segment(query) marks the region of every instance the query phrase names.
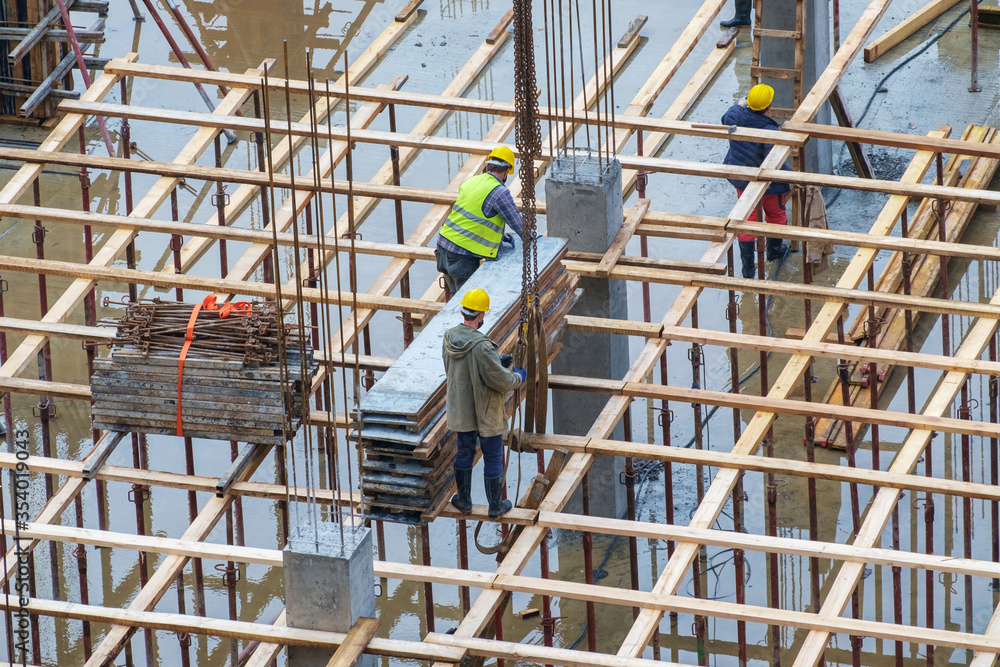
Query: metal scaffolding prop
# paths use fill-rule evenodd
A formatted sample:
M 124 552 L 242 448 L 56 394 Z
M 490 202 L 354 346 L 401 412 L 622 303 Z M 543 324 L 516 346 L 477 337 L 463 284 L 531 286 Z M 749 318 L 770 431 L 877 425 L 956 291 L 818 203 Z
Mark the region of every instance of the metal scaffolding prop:
M 482 505 L 466 516 L 440 504 L 426 521 L 458 523 L 457 555 L 432 551 L 426 526 L 408 529 L 365 514 L 353 421 L 363 395 L 396 360 L 372 355 L 371 325 L 398 327 L 404 349 L 444 304 L 439 286 L 413 284 L 411 268 L 434 260 L 431 244 L 463 180 L 480 171 L 497 142 L 512 142 L 517 104 L 465 97 L 507 41 L 510 13 L 491 31 L 440 95 L 404 92 L 405 75 L 379 87 L 358 84 L 415 22 L 420 0 L 413 0 L 336 81 L 290 80 L 269 61 L 243 74 L 143 65 L 135 54 L 112 60 L 79 99 L 61 103 L 64 116 L 37 150 L 1 149 L 0 158 L 24 164 L 0 191 L 0 216 L 34 232 L 35 257 L 0 253 L 0 385 L 8 434 L 16 434 L 11 395 L 35 395 L 42 449 L 27 456 L 13 447 L 0 455 L 0 470 L 26 469 L 45 479 L 45 505 L 29 517 L 1 516 L 7 638 L 25 608 L 31 621 L 27 660 L 41 665 L 40 618 L 73 626 L 75 662 L 98 666 L 141 652 L 152 665 L 170 633 L 176 634 L 183 666 L 197 659 L 192 645 L 216 637 L 233 664 L 267 666 L 286 645 L 336 649 L 333 664 L 350 664 L 362 652 L 446 665 L 491 659 L 557 665 L 709 664 L 716 656 L 788 664 L 869 664 L 894 655 L 896 664 L 991 664 L 1000 652 L 1000 593 L 983 584 L 1000 581 L 1000 364 L 997 353 L 1000 249 L 961 241 L 976 206 L 1000 204 L 1000 194 L 986 189 L 1000 157 L 994 130 L 971 126 L 955 140 L 946 126 L 922 136 L 816 125 L 812 120 L 869 39 L 889 0 L 872 0 L 780 132 L 745 130 L 683 120 L 735 50 L 732 40 L 711 52 L 662 117 L 649 117 L 655 102 L 717 19 L 725 0 L 706 0 L 631 101 L 615 114 L 610 84 L 639 44 L 642 16 L 619 41 L 596 29 L 594 66 L 557 79 L 568 88 L 537 109 L 544 133 L 532 172 L 539 178 L 562 151 L 582 150 L 583 134 L 602 160 L 619 156 L 627 198 L 623 228 L 605 254 L 568 251 L 556 264 L 569 276 L 633 281 L 642 285 L 644 318 L 627 321 L 567 315 L 563 327 L 635 338 L 630 370 L 623 378 L 548 377 L 549 388 L 606 394 L 609 401 L 586 435 L 524 434 L 518 448 L 539 456 L 544 482 L 501 520 L 505 541 L 495 571 L 469 569 L 469 520 L 490 521 Z M 294 324 L 299 349 L 313 348 L 319 371 L 300 376 L 303 443 L 296 447 L 232 442 L 231 468 L 196 471 L 191 437 L 160 436 L 185 464 L 185 473 L 151 470 L 145 434 L 94 430 L 92 448 L 81 456 L 59 455 L 51 434 L 55 403 L 95 401 L 90 385 L 54 380 L 53 363 L 86 363 L 89 377 L 115 333 L 98 325 L 97 285 L 120 284 L 134 304 L 151 288 L 172 291 L 171 300 L 255 298 Z M 283 613 L 265 624 L 241 603 L 260 583 L 238 576 L 247 564 L 281 569 L 281 550 L 299 506 L 343 526 L 374 523 L 379 551 L 375 577 L 420 585 L 420 636 L 367 621 L 345 634 L 286 628 Z M 766 226 L 748 221 L 772 178 L 889 195 L 867 234 L 791 226 L 784 234 L 801 244 L 802 282 L 735 278 L 733 248 L 735 233 L 766 234 Z M 914 151 L 898 182 L 777 170 L 808 141 L 830 138 Z M 748 179 L 750 183 L 727 218 L 660 211 L 645 191 L 649 174 Z M 760 169 L 657 157 L 675 135 L 762 141 L 774 146 Z M 137 566 L 125 609 L 90 602 L 86 545 L 136 552 Z M 132 106 L 126 92 L 134 78 L 218 86 L 227 91 L 211 113 Z M 589 517 L 588 468 L 605 456 L 625 457 L 630 512 L 623 520 Z M 196 130 L 171 162 L 131 158 L 128 126 L 140 123 L 188 126 Z M 574 580 L 549 579 L 547 552 L 540 576 L 529 576 L 552 530 L 581 535 L 583 573 Z M 543 597 L 544 646 L 504 640 L 512 594 Z M 464 158 L 451 183 L 433 189 L 404 186 L 405 172 L 425 150 Z M 628 539 L 629 585 L 597 584 L 593 543 L 600 535 Z M 146 534 L 153 498 L 187 491 L 189 526 L 177 536 Z M 79 171 L 82 206 L 72 210 L 39 205 L 51 164 Z M 556 598 L 586 608 L 586 650 L 558 644 L 550 602 Z M 814 282 L 808 247 L 820 243 L 857 248 L 834 284 Z M 244 545 L 244 502 L 267 503 L 280 528 L 267 549 Z M 123 173 L 125 213 L 92 212 L 89 186 L 94 173 Z M 121 126 L 122 158 L 88 154 L 84 124 L 95 116 Z M 637 479 L 662 469 L 663 524 L 636 516 Z M 7 281 L 38 278 L 40 317 L 3 311 Z M 184 222 L 177 189 L 201 183 L 213 195 L 214 214 L 203 224 Z M 599 610 L 619 607 L 635 621 L 621 645 L 599 653 Z M 779 519 L 788 480 L 804 483 L 807 524 L 785 531 Z M 125 488 L 136 507 L 136 532 L 108 529 L 108 494 Z M 705 244 L 699 260 L 650 257 L 649 238 L 684 239 Z M 228 619 L 206 616 L 207 562 L 217 563 L 229 605 Z M 459 623 L 454 633 L 435 632 L 433 585 L 453 591 Z M 483 140 L 452 139 L 439 132 L 453 111 L 484 119 Z M 820 530 L 821 493 L 851 504 L 848 531 Z M 387 533 L 419 530 L 423 554 L 395 563 L 386 552 Z M 847 465 L 817 461 L 818 425 L 836 423 Z M 84 239 L 78 258 L 57 261 L 45 258 L 46 229 Z M 250 140 L 257 164 L 241 168 L 222 160 L 222 131 Z M 706 583 L 716 554 L 731 557 L 732 599 L 716 599 Z M 636 555 L 640 538 L 666 547 L 665 565 L 643 584 Z M 50 564 L 52 584 L 30 567 L 30 596 L 23 610 L 14 594 L 19 558 Z M 802 313 L 802 327 L 783 336 L 768 325 L 771 297 Z M 383 201 L 396 241 L 367 241 L 357 232 Z M 675 480 L 695 470 L 697 506 L 689 518 L 675 511 Z M 137 237 L 163 239 L 163 263 L 140 269 L 135 244 Z M 918 318 L 941 329 L 941 354 L 918 348 L 913 332 Z M 708 421 L 720 407 L 732 410 L 733 442 L 708 437 Z M 354 152 L 389 158 L 368 182 L 354 177 Z M 545 27 L 578 34 L 580 15 L 564 17 L 546 0 Z M 961 536 L 942 545 L 934 505 L 947 504 Z M 699 310 L 726 303 L 728 330 L 699 327 Z M 729 388 L 712 390 L 704 382 L 708 358 L 728 369 Z M 957 275 L 951 257 L 989 267 L 975 283 Z M 687 448 L 672 423 L 681 410 L 690 410 L 695 434 Z M 803 433 L 802 445 L 775 447 L 774 423 Z M 357 267 L 377 257 L 383 270 L 362 290 Z M 395 128 L 400 106 L 424 113 L 407 133 Z M 746 488 L 760 489 L 764 517 L 748 517 Z M 941 626 L 941 592 L 966 614 Z M 825 401 L 811 386 L 822 366 L 833 383 Z M 690 369 L 666 368 L 671 344 L 690 360 Z M 132 466 L 107 463 L 117 448 L 132 445 Z M 895 256 L 877 282 L 872 264 L 882 250 Z M 760 363 L 753 383 L 744 383 L 740 356 Z M 59 574 L 72 563 L 62 545 L 76 545 L 77 580 Z M 975 601 L 997 609 L 988 623 L 972 616 Z M 584 513 L 563 511 L 575 490 L 582 489 Z M 672 301 L 653 303 L 653 286 L 673 286 Z M 782 587 L 792 570 L 803 584 L 793 594 Z M 403 203 L 425 214 L 404 226 Z M 226 543 L 208 541 L 215 526 L 225 525 Z M 935 448 L 954 464 L 933 470 Z M 900 523 L 910 521 L 910 545 L 900 544 Z M 84 342 L 74 356 L 53 341 Z M 752 569 L 766 592 L 747 592 Z M 390 131 L 369 129 L 385 113 Z M 632 426 L 644 409 L 648 433 Z M 273 477 L 259 472 L 273 453 Z M 172 590 L 177 606 L 157 609 Z M 845 328 L 848 307 L 862 314 Z M 752 313 L 739 332 L 739 309 Z M 997 295 L 979 299 L 980 284 Z M 611 438 L 623 421 L 625 440 Z M 21 662 L 10 641 L 9 662 Z

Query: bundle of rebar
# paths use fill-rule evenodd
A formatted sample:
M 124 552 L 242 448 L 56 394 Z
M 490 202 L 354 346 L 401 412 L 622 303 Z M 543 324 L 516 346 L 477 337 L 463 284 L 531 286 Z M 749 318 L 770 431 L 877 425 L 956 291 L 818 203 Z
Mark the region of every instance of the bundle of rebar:
M 117 326 L 116 348 L 130 347 L 139 353 L 180 353 L 190 335 L 189 354 L 211 354 L 214 359 L 241 360 L 248 366 L 268 365 L 279 361 L 278 327 L 277 312 L 273 304 L 260 302 L 239 304 L 226 304 L 213 310 L 201 308 L 192 322 L 193 305 L 152 299 L 129 304 L 123 317 L 116 320 L 105 320 L 102 325 Z M 282 334 L 288 336 L 292 326 L 285 324 Z
M 309 346 L 304 351 L 308 378 L 300 378 L 302 365 L 297 340 L 290 325 L 280 323 L 275 305 L 268 303 L 228 303 L 217 306 L 210 299 L 198 305 L 153 299 L 128 304 L 122 318 L 102 323 L 117 326 L 117 335 L 109 357 L 96 359 L 91 384 L 95 427 L 204 438 L 279 444 L 294 436 L 301 421 L 303 385 L 308 388 L 318 368 Z

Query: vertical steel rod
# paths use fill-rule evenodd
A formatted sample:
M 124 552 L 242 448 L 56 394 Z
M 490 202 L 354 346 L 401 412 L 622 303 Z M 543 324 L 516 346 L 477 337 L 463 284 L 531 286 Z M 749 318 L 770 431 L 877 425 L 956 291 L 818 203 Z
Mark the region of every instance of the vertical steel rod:
M 745 552 L 741 549 L 733 549 L 733 561 L 737 604 L 745 604 L 746 596 L 745 583 Z M 744 501 L 743 476 L 739 475 L 733 491 L 733 510 L 734 532 L 744 532 Z M 730 370 L 730 392 L 736 394 L 740 393 L 739 363 L 738 348 L 732 346 L 729 350 Z M 737 620 L 737 646 L 739 666 L 743 667 L 747 666 L 746 621 Z M 738 308 L 735 291 L 729 289 L 726 316 L 729 326 L 730 333 L 737 334 Z M 733 408 L 733 442 L 739 441 L 742 431 L 742 421 L 739 408 Z M 727 276 L 735 277 L 734 250 L 731 245 L 727 253 Z

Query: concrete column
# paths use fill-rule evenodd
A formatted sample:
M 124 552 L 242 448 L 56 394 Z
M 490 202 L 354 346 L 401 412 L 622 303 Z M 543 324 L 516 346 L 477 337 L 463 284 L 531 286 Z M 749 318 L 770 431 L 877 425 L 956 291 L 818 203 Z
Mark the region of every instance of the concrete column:
M 569 239 L 569 250 L 605 253 L 623 222 L 621 166 L 618 162 L 604 163 L 602 175 L 596 155 L 560 158 L 553 166 L 546 182 L 547 229 L 548 235 Z M 620 380 L 629 369 L 627 337 L 567 330 L 563 337 L 563 348 L 553 364 L 553 373 Z M 625 464 L 622 458 L 599 457 L 589 471 L 590 513 L 595 516 L 622 517 L 626 509 L 625 488 L 619 480 Z M 566 391 L 553 391 L 553 420 L 556 433 L 585 436 L 608 401 L 605 395 Z M 584 294 L 572 311 L 576 315 L 628 319 L 625 282 L 585 278 L 580 281 Z M 569 512 L 581 513 L 583 500 L 577 490 L 567 507 Z M 611 437 L 623 440 L 623 426 L 619 423 Z
M 285 598 L 287 626 L 295 628 L 347 633 L 359 617 L 375 617 L 375 608 L 372 538 L 369 528 L 352 529 L 345 526 L 342 542 L 339 527 L 329 522 L 320 522 L 314 527 L 308 519 L 291 534 L 283 554 Z M 325 667 L 334 653 L 330 650 L 291 646 L 288 650 L 289 667 Z M 365 654 L 357 663 L 361 667 L 375 667 L 375 656 Z
M 830 62 L 832 56 L 830 0 L 806 0 L 805 15 L 806 50 L 804 59 L 803 84 L 803 97 L 807 95 L 817 78 Z M 761 45 L 761 66 L 767 67 L 794 68 L 794 40 L 763 37 Z M 763 27 L 770 29 L 794 30 L 796 26 L 796 0 L 766 0 L 764 7 Z M 812 139 L 807 145 L 805 151 L 805 170 L 816 173 L 832 173 L 833 150 L 831 141 Z M 794 100 L 792 82 L 787 80 L 763 80 L 775 89 L 774 107 L 791 108 Z M 826 124 L 831 123 L 832 111 L 829 104 L 823 104 L 814 122 Z

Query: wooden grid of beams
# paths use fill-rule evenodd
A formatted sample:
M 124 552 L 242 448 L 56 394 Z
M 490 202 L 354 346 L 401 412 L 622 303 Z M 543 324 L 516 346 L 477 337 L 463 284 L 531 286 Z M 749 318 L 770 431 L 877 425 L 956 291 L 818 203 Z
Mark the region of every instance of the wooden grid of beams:
M 1000 376 L 1000 363 L 981 360 L 1000 320 L 1000 294 L 987 303 L 876 293 L 860 288 L 878 250 L 999 261 L 1000 249 L 930 240 L 904 241 L 889 235 L 911 197 L 926 197 L 981 204 L 1000 204 L 996 192 L 919 182 L 938 152 L 1000 159 L 998 145 L 948 139 L 946 130 L 925 137 L 817 126 L 810 121 L 860 51 L 889 2 L 873 0 L 783 132 L 739 131 L 681 120 L 733 51 L 715 50 L 663 119 L 646 117 L 654 102 L 716 18 L 724 1 L 707 0 L 624 114 L 618 116 L 619 153 L 624 153 L 634 131 L 646 132 L 654 155 L 672 135 L 763 140 L 775 146 L 761 169 L 748 169 L 654 157 L 622 156 L 627 191 L 641 171 L 752 181 L 727 219 L 669 213 L 645 199 L 627 212 L 622 237 L 605 256 L 571 252 L 566 267 L 583 275 L 679 286 L 680 292 L 659 323 L 568 318 L 572 329 L 642 337 L 643 346 L 626 377 L 598 380 L 551 376 L 552 387 L 607 393 L 611 400 L 586 437 L 544 436 L 533 438 L 534 447 L 567 450 L 572 456 L 537 509 L 513 511 L 505 520 L 524 529 L 494 573 L 378 561 L 376 576 L 483 589 L 454 635 L 428 633 L 418 641 L 376 637 L 362 643 L 371 653 L 455 664 L 467 656 L 512 657 L 559 665 L 648 665 L 643 656 L 666 612 L 808 630 L 805 642 L 796 647 L 795 664 L 816 664 L 833 633 L 977 650 L 976 665 L 1000 653 L 1000 610 L 985 633 L 924 628 L 842 616 L 867 564 L 1000 579 L 1000 566 L 988 560 L 880 548 L 881 536 L 903 490 L 1000 503 L 1000 493 L 992 485 L 913 473 L 934 432 L 1000 439 L 996 423 L 947 416 L 967 375 Z M 89 264 L 0 256 L 0 271 L 65 276 L 74 280 L 41 321 L 0 317 L 0 330 L 27 335 L 0 368 L 0 390 L 87 401 L 88 387 L 19 377 L 50 338 L 106 341 L 106 332 L 65 322 L 99 280 L 273 298 L 274 288 L 253 278 L 272 240 L 269 231 L 163 222 L 154 216 L 182 179 L 240 184 L 227 206 L 227 220 L 235 220 L 269 184 L 292 185 L 284 175 L 195 165 L 222 129 L 260 133 L 262 122 L 234 115 L 262 85 L 262 68 L 240 75 L 141 65 L 134 56 L 113 61 L 78 102 L 64 102 L 65 117 L 37 151 L 2 149 L 0 156 L 25 164 L 0 192 L 0 216 L 70 224 L 107 226 L 115 230 Z M 338 647 L 356 640 L 350 635 L 294 630 L 279 620 L 271 626 L 154 611 L 191 557 L 281 566 L 280 551 L 205 543 L 236 497 L 285 500 L 285 486 L 251 481 L 267 450 L 260 450 L 222 497 L 211 499 L 180 538 L 131 535 L 57 525 L 90 479 L 215 493 L 216 478 L 102 465 L 100 441 L 82 462 L 31 456 L 31 470 L 67 479 L 23 533 L 33 548 L 43 541 L 103 545 L 166 556 L 124 611 L 57 600 L 32 600 L 34 614 L 113 624 L 87 664 L 99 665 L 116 658 L 137 627 L 261 641 L 249 664 L 266 664 L 282 645 Z M 331 304 L 358 305 L 360 317 L 344 324 L 346 337 L 323 352 L 337 358 L 378 310 L 431 316 L 442 308 L 433 284 L 422 299 L 390 296 L 413 262 L 432 260 L 431 242 L 462 180 L 481 169 L 486 153 L 514 130 L 511 103 L 471 100 L 462 96 L 507 40 L 502 24 L 441 95 L 403 93 L 398 86 L 356 87 L 352 140 L 364 145 L 400 147 L 404 168 L 424 149 L 471 155 L 451 185 L 438 191 L 393 185 L 390 164 L 369 183 L 352 183 L 361 223 L 381 200 L 396 199 L 433 205 L 405 244 L 357 241 L 356 253 L 393 258 L 369 292 L 334 294 Z M 780 180 L 885 193 L 891 198 L 867 234 L 793 228 L 788 236 L 807 242 L 830 242 L 859 249 L 835 288 L 739 279 L 722 276 L 735 233 L 763 232 L 764 226 L 746 221 L 783 161 L 808 139 L 833 137 L 916 150 L 910 168 L 898 183 L 782 171 Z M 837 415 L 848 420 L 901 427 L 909 433 L 885 471 L 755 456 L 777 414 L 830 416 L 831 406 L 790 398 L 797 382 L 815 358 L 919 367 L 945 374 L 921 414 L 843 407 Z M 712 526 L 742 475 L 778 473 L 873 488 L 867 512 L 850 545 L 720 531 Z M 719 469 L 688 526 L 591 518 L 561 511 L 596 457 L 623 456 Z M 840 566 L 815 611 L 782 609 L 690 598 L 677 592 L 692 562 L 705 545 L 834 561 Z M 637 608 L 637 618 L 617 655 L 521 645 L 480 636 L 512 591 Z M 521 576 L 547 532 L 554 529 L 639 537 L 676 543 L 676 550 L 650 592 Z M 703 451 L 610 440 L 612 431 L 635 399 L 725 406 L 754 412 L 731 452 Z M 647 379 L 671 341 L 792 355 L 765 396 L 652 385 Z M 827 343 L 827 336 L 849 303 L 974 318 L 974 323 L 953 357 Z M 159 179 L 127 217 L 21 205 L 17 203 L 50 164 L 152 174 Z M 705 290 L 768 294 L 823 303 L 801 341 L 698 329 L 684 324 Z M 89 115 L 199 127 L 175 161 L 143 162 L 62 152 Z M 224 84 L 232 89 L 213 115 L 108 104 L 103 99 L 126 76 Z M 181 273 L 114 267 L 137 233 L 187 237 Z M 627 256 L 623 249 L 632 235 L 702 239 L 710 244 L 699 261 Z M 196 262 L 215 243 L 224 239 L 252 244 L 225 280 L 193 275 Z M 480 142 L 435 136 L 452 110 L 500 117 Z M 427 108 L 426 115 L 409 134 L 362 130 L 390 104 Z M 404 12 L 351 67 L 351 80 L 360 79 L 407 30 L 416 14 Z M 295 180 L 300 205 L 275 212 L 279 245 L 294 243 L 287 231 L 317 191 L 344 193 L 340 186 L 311 187 L 308 178 Z M 273 153 L 278 163 L 290 159 L 310 135 L 307 115 Z M 338 127 L 322 159 L 324 179 L 347 155 L 346 133 Z M 612 71 L 624 67 L 638 40 L 635 35 L 608 57 Z M 593 79 L 577 101 L 578 111 L 590 107 L 604 92 Z M 347 91 L 335 85 L 330 100 L 321 98 L 314 113 L 324 117 Z M 345 416 L 315 411 L 314 424 L 348 426 Z M 382 370 L 393 360 L 358 355 L 362 368 Z M 14 468 L 17 458 L 0 453 L 0 468 Z M 327 234 L 340 236 L 349 230 L 343 218 Z M 320 489 L 319 503 L 335 503 L 333 491 Z M 323 248 L 316 236 L 302 238 L 302 247 Z M 305 301 L 321 300 L 320 291 L 305 289 Z M 292 92 L 306 92 L 307 83 L 292 81 Z M 290 489 L 292 499 L 304 498 L 305 489 Z M 283 90 L 285 81 L 270 79 L 274 90 Z M 485 508 L 475 507 L 472 516 L 482 520 Z M 569 138 L 561 134 L 552 140 L 559 147 Z

